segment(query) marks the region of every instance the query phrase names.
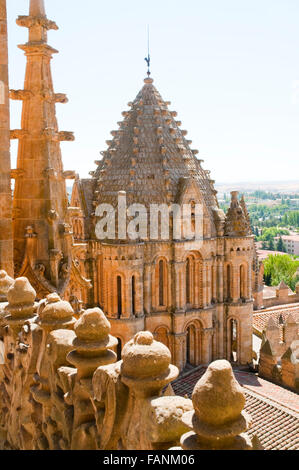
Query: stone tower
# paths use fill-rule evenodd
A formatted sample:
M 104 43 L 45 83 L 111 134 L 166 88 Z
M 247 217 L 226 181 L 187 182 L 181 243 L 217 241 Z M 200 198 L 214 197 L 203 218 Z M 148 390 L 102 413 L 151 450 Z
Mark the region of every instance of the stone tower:
M 13 250 L 12 227 L 12 205 L 11 182 L 10 143 L 10 124 L 9 101 L 8 68 L 8 53 L 6 0 L 0 0 L 0 267 L 13 276 Z
M 11 131 L 12 138 L 19 139 L 17 169 L 12 172 L 15 179 L 15 187 L 13 203 L 13 225 L 15 270 L 18 276 L 27 276 L 40 297 L 52 291 L 63 293 L 67 285 L 71 266 L 71 236 L 68 212 L 68 203 L 65 180 L 71 173 L 63 171 L 60 146 L 60 142 L 75 140 L 72 132 L 59 132 L 55 112 L 56 103 L 67 103 L 66 95 L 54 93 L 50 64 L 52 57 L 57 51 L 47 44 L 47 31 L 58 29 L 55 23 L 47 18 L 45 11 L 44 0 L 30 0 L 29 16 L 19 16 L 16 24 L 29 29 L 29 39 L 26 44 L 19 46 L 25 53 L 27 61 L 24 89 L 11 91 L 11 98 L 23 102 L 21 126 L 20 130 Z
M 170 103 L 163 100 L 151 78 L 145 78 L 144 85 L 134 101 L 129 103 L 129 110 L 122 112 L 124 119 L 119 123 L 119 129 L 111 131 L 112 139 L 107 141 L 108 146 L 90 180 L 76 180 L 73 191 L 72 205 L 78 205 L 80 210 L 72 220 L 75 238 L 81 240 L 83 236 L 88 243 L 89 276 L 93 282 L 93 297 L 90 305 L 100 305 L 111 323 L 113 335 L 119 339 L 119 350 L 137 331 L 148 330 L 160 341 L 170 348 L 175 365 L 183 370 L 187 362 L 191 365 L 206 364 L 215 359 L 224 358 L 243 364 L 251 361 L 251 317 L 253 308 L 251 278 L 254 245 L 248 221 L 236 193 L 232 193 L 232 206 L 226 217 L 219 207 L 213 181 L 210 177 L 210 172 L 203 169 L 201 160 L 197 158 L 197 151 L 192 149 L 175 111 L 169 109 Z M 192 224 L 196 216 L 192 209 L 199 205 L 202 209 L 202 238 L 200 242 L 175 235 L 164 238 L 159 232 L 156 239 L 150 236 L 150 207 L 153 203 L 158 206 L 187 205 L 191 208 Z M 99 207 L 115 207 L 114 221 L 116 229 L 115 236 L 100 240 L 95 229 L 100 219 Z M 135 238 L 128 236 L 132 226 L 133 213 L 129 211 L 127 232 L 118 222 L 125 212 L 125 204 L 131 211 L 133 203 L 137 211 L 141 204 L 147 211 L 147 221 L 143 212 L 136 225 L 148 230 L 145 237 L 137 233 Z

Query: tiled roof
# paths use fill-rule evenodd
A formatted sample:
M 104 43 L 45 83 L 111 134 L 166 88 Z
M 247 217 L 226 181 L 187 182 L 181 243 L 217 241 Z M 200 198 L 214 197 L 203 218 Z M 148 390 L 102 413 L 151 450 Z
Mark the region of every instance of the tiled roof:
M 299 304 L 293 304 L 292 306 L 288 305 L 274 307 L 259 311 L 253 314 L 253 327 L 260 332 L 266 329 L 266 327 L 270 318 L 273 318 L 278 327 L 282 328 L 279 322 L 280 317 L 282 317 L 284 322 L 285 322 L 291 313 L 295 321 L 299 321 Z
M 177 112 L 172 112 L 168 109 L 169 103 L 164 101 L 155 87 L 151 78 L 147 78 L 143 87 L 133 102 L 129 104 L 130 110 L 123 112 L 124 120 L 119 123 L 119 129 L 111 132 L 113 138 L 107 142 L 108 150 L 102 153 L 103 157 L 93 175 L 97 183 L 98 195 L 95 195 L 95 200 L 100 203 L 116 204 L 119 191 L 126 191 L 128 205 L 137 202 L 146 206 L 151 203 L 168 203 L 175 202 L 175 198 L 179 191 L 179 186 L 182 178 L 194 178 L 201 190 L 202 196 L 208 208 L 218 206 L 213 185 L 208 172 L 202 169 L 200 162 L 195 156 L 195 151 L 191 150 L 190 143 L 186 138 L 186 132 L 180 129 L 180 122 L 175 119 Z
M 249 431 L 249 436 L 257 435 L 261 443 L 265 450 L 299 450 L 299 400 L 298 395 L 283 388 L 258 377 L 254 374 L 234 370 L 237 379 L 243 387 L 246 398 L 245 410 L 252 416 L 252 426 Z M 172 385 L 174 392 L 179 395 L 183 396 L 187 395 L 191 398 L 194 387 L 197 382 L 204 373 L 206 369 L 203 367 L 198 369 L 186 376 L 179 377 Z

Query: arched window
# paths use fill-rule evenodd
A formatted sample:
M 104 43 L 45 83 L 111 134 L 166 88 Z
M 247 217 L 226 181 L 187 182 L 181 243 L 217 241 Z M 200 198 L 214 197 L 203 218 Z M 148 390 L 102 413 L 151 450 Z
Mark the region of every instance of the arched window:
M 131 291 L 132 297 L 132 314 L 135 315 L 136 313 L 136 280 L 135 276 L 132 276 L 132 282 L 131 286 L 132 292 Z
M 117 299 L 118 317 L 120 318 L 123 312 L 122 311 L 122 278 L 119 276 L 117 276 Z
M 165 261 L 161 260 L 159 262 L 159 306 L 163 306 L 165 305 L 164 286 L 164 262 Z
M 232 295 L 231 297 L 231 267 L 229 264 L 227 267 L 227 300 L 231 299 Z
M 186 303 L 189 304 L 191 303 L 191 295 L 190 274 L 190 260 L 191 259 L 187 258 L 186 263 L 186 272 L 185 277 L 186 283 L 185 287 L 186 291 Z
M 238 325 L 236 320 L 232 319 L 230 321 L 230 354 L 231 352 L 230 357 L 231 362 L 238 362 Z
M 195 365 L 197 364 L 197 360 L 196 358 L 198 354 L 197 350 L 199 346 L 198 342 L 199 338 L 198 334 L 196 334 L 196 330 L 195 325 L 190 325 L 187 330 L 186 343 L 186 360 L 187 364 L 191 365 Z

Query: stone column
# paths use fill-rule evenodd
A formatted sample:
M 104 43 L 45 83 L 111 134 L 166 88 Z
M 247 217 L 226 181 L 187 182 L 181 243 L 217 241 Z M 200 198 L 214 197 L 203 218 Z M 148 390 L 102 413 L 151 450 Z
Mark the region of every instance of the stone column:
M 8 274 L 12 276 L 14 272 L 13 261 L 13 247 L 12 224 L 12 204 L 11 181 L 10 140 L 10 123 L 9 100 L 8 65 L 7 26 L 6 0 L 0 0 L 0 93 L 0 268 L 4 269 Z
M 214 329 L 208 328 L 202 330 L 202 362 L 205 364 L 209 364 L 211 361 L 211 341 L 213 330 Z
M 223 265 L 223 261 L 222 257 L 217 257 L 217 267 L 218 287 L 218 301 L 219 303 L 223 303 L 224 294 L 223 292 L 224 288 L 224 284 Z
M 145 314 L 150 314 L 151 310 L 151 265 L 147 263 L 146 263 L 144 267 L 144 306 Z
M 210 259 L 207 263 L 207 282 L 207 304 L 208 306 L 211 304 L 212 292 L 212 282 L 211 269 L 212 267 Z
M 166 308 L 171 308 L 175 302 L 172 296 L 172 262 L 169 262 L 167 265 L 167 301 Z
M 4 362 L 4 378 L 3 382 L 6 390 L 7 406 L 6 420 L 7 440 L 13 448 L 20 449 L 25 449 L 24 444 L 24 438 L 27 433 L 27 440 L 30 440 L 28 432 L 26 428 L 30 420 L 32 411 L 30 401 L 30 387 L 35 369 L 30 370 L 31 362 L 31 358 L 36 352 L 33 348 L 33 344 L 31 332 L 36 316 L 36 306 L 35 301 L 36 293 L 30 284 L 27 278 L 17 278 L 14 283 L 7 293 L 8 304 L 5 309 L 6 313 L 5 322 L 8 326 L 8 330 L 4 338 L 5 349 Z M 24 338 L 31 337 L 31 341 Z
M 172 359 L 174 363 L 179 370 L 181 370 L 184 368 L 186 361 L 185 353 L 186 333 L 182 333 L 180 334 L 174 334 L 173 337 L 173 354 L 174 352 Z
M 238 301 L 240 297 L 240 271 L 238 266 L 233 265 L 232 270 L 232 285 L 233 301 L 234 303 L 238 302 Z
M 217 271 L 216 258 L 214 258 L 213 267 L 212 265 L 213 273 L 213 290 L 212 297 L 215 302 L 217 302 Z
M 149 399 L 152 397 L 159 397 L 164 387 L 178 376 L 178 368 L 170 364 L 171 357 L 169 349 L 161 343 L 154 341 L 152 334 L 149 332 L 140 332 L 135 335 L 134 339 L 128 342 L 125 346 L 122 353 L 123 362 L 121 368 L 121 380 L 129 389 L 129 398 L 127 406 L 128 411 L 124 419 L 122 440 L 123 446 L 126 450 L 133 450 L 140 449 L 147 450 L 152 448 L 148 433 L 147 419 L 150 403 Z
M 200 261 L 195 259 L 195 270 L 194 277 L 195 275 L 194 284 L 194 307 L 195 309 L 199 309 L 200 307 L 200 298 L 199 291 L 200 293 L 199 278 Z
M 247 299 L 251 300 L 253 298 L 252 287 L 252 263 L 249 262 L 248 265 L 247 282 Z
M 206 283 L 207 275 L 207 268 L 206 263 L 204 260 L 202 267 L 202 286 L 203 304 L 203 308 L 206 308 L 207 304 L 207 281 Z
M 174 262 L 174 266 L 175 284 L 175 309 L 176 311 L 180 311 L 184 302 L 182 302 L 182 288 L 180 276 L 181 269 L 180 268 L 180 264 L 176 262 Z
M 74 328 L 76 336 L 73 341 L 73 345 L 75 349 L 68 354 L 67 360 L 77 368 L 77 372 L 73 392 L 74 420 L 71 447 L 72 450 L 97 450 L 96 429 L 96 420 L 97 416 L 95 416 L 90 393 L 93 374 L 98 367 L 111 364 L 117 361 L 117 355 L 111 350 L 117 346 L 117 339 L 110 335 L 111 326 L 101 309 L 95 308 L 86 311 L 76 323 Z
M 74 316 L 74 312 L 69 302 L 61 300 L 56 292 L 47 296 L 46 300 L 41 301 L 38 308 L 38 322 L 42 331 L 42 337 L 36 364 L 36 371 L 31 389 L 34 404 L 35 425 L 34 430 L 36 446 L 38 450 L 56 450 L 61 449 L 56 440 L 57 427 L 57 423 L 53 420 L 52 415 L 53 404 L 52 400 L 55 393 L 55 381 L 57 369 L 62 365 L 67 365 L 66 354 L 70 351 L 74 333 L 72 331 L 76 320 Z M 51 353 L 55 348 L 58 353 L 54 363 Z
M 136 307 L 136 316 L 140 317 L 141 316 L 144 314 L 144 287 L 143 280 L 142 276 L 138 276 L 135 282 L 136 282 L 136 293 L 135 297 Z

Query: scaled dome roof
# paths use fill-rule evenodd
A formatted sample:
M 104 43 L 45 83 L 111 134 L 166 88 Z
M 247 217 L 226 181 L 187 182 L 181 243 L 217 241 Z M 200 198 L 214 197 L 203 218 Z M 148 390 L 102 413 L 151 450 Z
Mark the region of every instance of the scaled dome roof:
M 145 78 L 145 83 L 133 103 L 129 103 L 130 110 L 123 112 L 124 120 L 119 123 L 119 130 L 111 132 L 113 139 L 107 142 L 108 150 L 102 153 L 103 157 L 93 175 L 96 185 L 95 199 L 97 204 L 104 203 L 109 203 L 116 206 L 119 191 L 127 191 L 127 204 L 138 203 L 145 205 L 166 203 L 170 204 L 176 202 L 180 189 L 180 183 L 186 179 L 192 178 L 197 182 L 206 205 L 208 209 L 217 208 L 218 204 L 212 181 L 209 177 L 209 172 L 202 169 L 200 162 L 194 155 L 198 152 L 190 149 L 190 142 L 186 138 L 187 132 L 180 129 L 181 123 L 175 120 L 177 113 L 168 110 L 169 102 L 165 102 L 153 84 L 153 78 Z

